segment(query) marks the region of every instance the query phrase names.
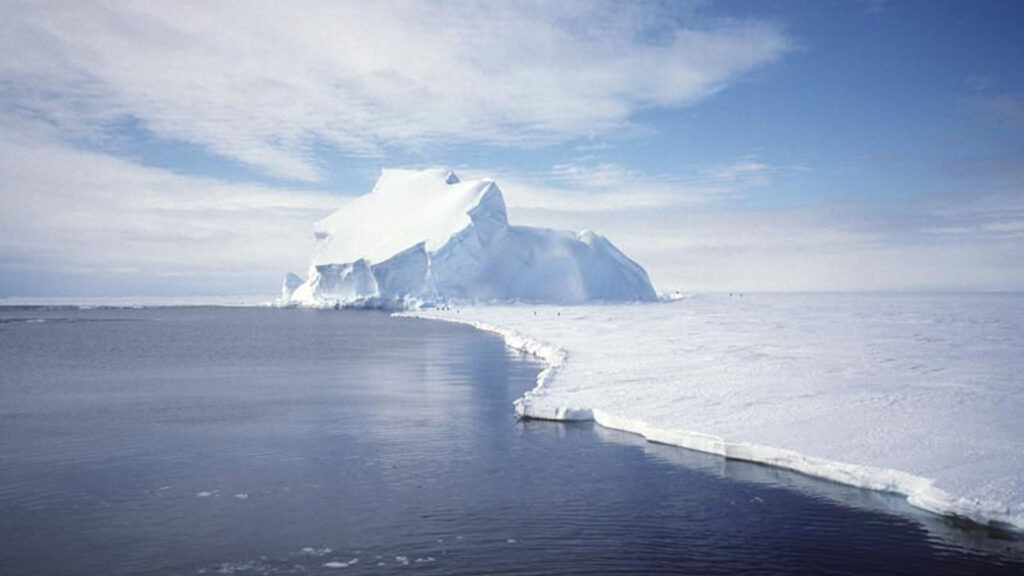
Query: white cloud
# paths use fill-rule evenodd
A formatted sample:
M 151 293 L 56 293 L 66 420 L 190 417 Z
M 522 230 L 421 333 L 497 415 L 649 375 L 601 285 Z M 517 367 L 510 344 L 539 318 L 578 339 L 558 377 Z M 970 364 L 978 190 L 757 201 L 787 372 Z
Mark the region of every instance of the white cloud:
M 712 202 L 679 202 L 667 192 L 676 184 L 664 183 L 666 194 L 649 197 L 650 202 L 615 202 L 614 197 L 629 198 L 630 181 L 618 181 L 610 198 L 599 192 L 594 206 L 587 178 L 579 178 L 580 185 L 567 184 L 565 188 L 532 190 L 527 202 L 515 202 L 516 181 L 510 187 L 510 219 L 523 224 L 569 229 L 589 228 L 605 236 L 646 267 L 657 288 L 695 291 L 894 290 L 1019 290 L 1024 284 L 1024 245 L 1020 241 L 1024 220 L 1024 202 L 1015 194 L 926 195 L 895 206 L 874 207 L 865 201 L 849 200 L 803 207 L 740 208 Z M 700 171 L 700 178 L 711 177 L 710 188 L 724 194 L 749 184 L 748 172 L 769 178 L 781 170 L 807 170 L 801 166 L 780 169 L 765 163 L 743 160 L 733 165 Z M 640 178 L 637 184 L 642 191 L 647 182 Z
M 1024 234 L 1024 220 L 1014 220 L 1012 221 L 1005 221 L 995 222 L 984 225 L 985 230 L 990 232 L 1019 235 Z
M 341 205 L 344 199 L 320 192 L 276 189 L 179 175 L 164 170 L 142 167 L 105 154 L 81 151 L 49 140 L 0 130 L 0 199 L 0 263 L 5 274 L 0 289 L 9 293 L 80 295 L 86 285 L 103 293 L 129 295 L 135 290 L 171 294 L 185 291 L 272 294 L 285 270 L 304 271 L 312 248 L 311 223 Z M 69 286 L 42 286 L 40 277 L 82 283 Z
M 792 44 L 779 28 L 764 22 L 711 20 L 689 5 L 638 4 L 606 1 L 431 2 L 414 0 L 381 2 L 273 1 L 69 2 L 11 1 L 0 7 L 0 105 L 55 123 L 65 132 L 85 137 L 119 119 L 133 118 L 160 137 L 183 140 L 287 178 L 314 180 L 319 176 L 314 147 L 326 145 L 357 155 L 381 155 L 394 146 L 413 148 L 434 143 L 534 144 L 575 138 L 630 125 L 636 111 L 649 107 L 690 105 L 736 81 L 744 73 L 782 57 Z
M 764 185 L 775 168 L 765 163 L 746 159 L 731 164 L 714 166 L 704 169 L 703 174 L 708 180 L 722 184 L 733 184 Z
M 489 176 L 496 179 L 505 196 L 507 205 L 511 208 L 528 208 L 557 211 L 580 212 L 614 211 L 642 207 L 650 207 L 704 201 L 706 194 L 675 179 L 642 174 L 613 163 L 603 163 L 595 165 L 575 164 L 558 164 L 549 171 L 538 173 L 525 173 L 500 170 L 487 172 L 468 171 L 469 177 Z
M 707 205 L 738 198 L 769 187 L 781 173 L 811 171 L 803 165 L 779 166 L 748 157 L 729 163 L 689 169 L 680 168 L 676 173 L 645 173 L 611 162 L 584 162 L 554 165 L 550 170 L 533 173 L 500 169 L 487 171 L 469 169 L 457 171 L 462 177 L 494 177 L 504 192 L 507 205 L 511 208 L 587 213 L 649 208 Z

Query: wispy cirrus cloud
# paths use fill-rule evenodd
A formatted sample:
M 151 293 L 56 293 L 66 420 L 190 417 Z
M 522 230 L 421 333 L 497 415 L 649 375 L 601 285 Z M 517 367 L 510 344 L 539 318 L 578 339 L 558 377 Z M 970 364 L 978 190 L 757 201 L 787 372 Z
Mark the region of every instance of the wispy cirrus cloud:
M 581 161 L 554 165 L 549 170 L 528 172 L 494 169 L 483 171 L 470 169 L 458 172 L 466 177 L 491 177 L 497 179 L 506 197 L 506 202 L 512 210 L 525 209 L 584 213 L 626 210 L 640 208 L 689 207 L 717 204 L 746 197 L 769 188 L 783 173 L 808 172 L 812 169 L 802 165 L 777 165 L 748 156 L 729 162 L 679 170 L 673 173 L 645 173 L 614 162 Z
M 320 176 L 316 150 L 324 145 L 351 155 L 378 156 L 393 148 L 414 148 L 437 143 L 532 144 L 565 140 L 629 126 L 639 109 L 691 105 L 733 83 L 749 71 L 781 58 L 793 45 L 783 30 L 768 22 L 712 19 L 703 15 L 700 5 L 669 10 L 659 3 L 567 2 L 386 1 L 382 2 L 273 1 L 219 2 L 36 2 L 15 0 L 0 7 L 0 104 L 23 115 L 42 118 L 69 134 L 84 137 L 101 134 L 113 123 L 128 118 L 159 137 L 194 143 L 214 154 L 255 166 L 270 174 L 295 180 L 315 180 Z

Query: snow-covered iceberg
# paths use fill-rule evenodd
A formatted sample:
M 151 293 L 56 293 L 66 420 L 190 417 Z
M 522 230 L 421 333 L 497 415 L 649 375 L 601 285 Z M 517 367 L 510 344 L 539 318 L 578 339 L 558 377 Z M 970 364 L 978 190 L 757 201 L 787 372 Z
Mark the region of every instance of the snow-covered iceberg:
M 657 297 L 645 270 L 615 247 L 609 240 L 589 231 L 577 233 L 509 224 L 503 194 L 494 181 L 484 179 L 462 182 L 447 168 L 420 171 L 384 170 L 370 194 L 357 198 L 314 226 L 317 245 L 306 280 L 289 273 L 282 288 L 281 303 L 313 306 L 358 305 L 412 307 L 425 302 L 456 300 L 481 302 L 516 300 L 576 305 L 587 301 L 620 301 L 653 300 Z

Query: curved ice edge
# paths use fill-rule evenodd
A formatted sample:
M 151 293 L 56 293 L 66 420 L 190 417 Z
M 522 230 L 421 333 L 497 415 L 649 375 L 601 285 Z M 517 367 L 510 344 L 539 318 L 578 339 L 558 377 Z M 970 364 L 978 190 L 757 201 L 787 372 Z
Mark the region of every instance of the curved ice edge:
M 805 455 L 788 449 L 742 442 L 732 442 L 718 436 L 687 430 L 661 428 L 642 421 L 622 417 L 598 409 L 570 406 L 548 408 L 532 405 L 532 398 L 546 395 L 546 386 L 568 359 L 568 353 L 555 345 L 533 339 L 514 330 L 471 320 L 435 317 L 414 310 L 391 314 L 397 317 L 407 317 L 461 324 L 501 336 L 508 347 L 535 356 L 547 365 L 538 375 L 536 386 L 514 402 L 517 418 L 557 421 L 592 421 L 605 428 L 636 434 L 648 441 L 718 455 L 725 458 L 763 464 L 859 488 L 903 495 L 911 506 L 959 521 L 1016 533 L 1024 532 L 1024 514 L 1016 513 L 1004 506 L 956 496 L 935 486 L 935 480 L 897 470 L 853 464 Z

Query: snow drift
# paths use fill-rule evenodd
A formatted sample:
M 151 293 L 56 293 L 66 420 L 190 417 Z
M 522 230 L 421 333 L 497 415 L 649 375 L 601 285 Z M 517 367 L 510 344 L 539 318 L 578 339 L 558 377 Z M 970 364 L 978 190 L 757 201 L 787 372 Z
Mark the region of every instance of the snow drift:
M 306 281 L 289 273 L 282 288 L 281 303 L 315 306 L 348 305 L 415 307 L 422 303 L 455 299 L 467 301 L 519 300 L 564 304 L 598 301 L 654 300 L 656 296 L 645 270 L 601 236 L 587 231 L 578 234 L 566 231 L 509 225 L 503 194 L 495 183 L 488 179 L 461 182 L 451 170 L 435 169 L 422 171 L 384 170 L 370 194 L 356 199 L 314 226 L 317 245 Z

